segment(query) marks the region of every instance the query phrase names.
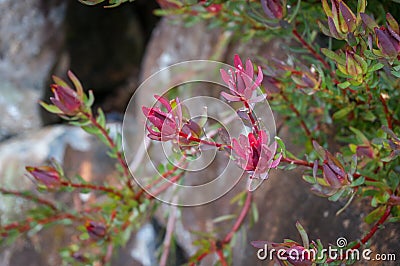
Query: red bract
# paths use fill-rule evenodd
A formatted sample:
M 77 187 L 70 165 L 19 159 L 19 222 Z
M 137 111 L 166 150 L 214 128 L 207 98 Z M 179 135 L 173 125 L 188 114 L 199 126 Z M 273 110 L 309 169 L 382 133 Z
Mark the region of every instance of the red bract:
M 357 27 L 357 21 L 356 16 L 346 4 L 341 0 L 331 0 L 331 7 L 330 9 L 327 0 L 322 0 L 323 8 L 328 18 L 329 32 L 321 23 L 320 26 L 324 32 L 330 36 L 340 40 L 346 39 L 353 34 Z M 363 11 L 363 9 L 359 11 Z
M 105 224 L 99 222 L 91 221 L 87 221 L 85 225 L 87 231 L 89 235 L 92 239 L 97 240 L 104 238 L 104 237 L 106 234 L 106 228 Z
M 209 4 L 211 5 L 205 6 L 205 7 L 208 12 L 212 13 L 216 13 L 220 12 L 221 8 L 222 10 L 222 5 L 220 4 Z M 204 0 L 200 1 L 199 0 L 199 4 L 205 5 L 206 3 L 206 1 Z
M 310 251 L 305 248 L 304 247 L 299 245 L 294 246 L 287 249 L 284 255 L 286 256 L 288 262 L 289 262 L 294 266 L 308 266 L 313 264 Z
M 260 102 L 266 98 L 264 94 L 257 96 L 257 89 L 260 85 L 263 79 L 263 75 L 261 67 L 258 67 L 258 72 L 257 76 L 255 80 L 253 80 L 254 74 L 253 64 L 249 58 L 246 62 L 246 66 L 244 66 L 239 56 L 235 54 L 234 61 L 235 69 L 231 69 L 227 72 L 223 69 L 221 69 L 221 76 L 224 82 L 229 86 L 230 94 L 221 91 L 221 95 L 227 100 L 233 102 L 246 101 L 250 103 Z
M 39 183 L 44 185 L 48 188 L 52 188 L 56 187 L 61 183 L 60 178 L 60 176 L 57 170 L 52 167 L 48 166 L 44 166 L 36 167 L 27 166 L 26 169 L 35 179 Z
M 73 116 L 79 113 L 82 105 L 82 101 L 79 97 L 76 91 L 75 91 L 68 87 L 63 86 L 56 84 L 52 84 L 51 88 L 55 96 L 50 98 L 50 99 L 54 105 L 58 107 L 64 115 Z
M 331 154 L 327 151 L 326 150 L 326 155 L 325 160 L 322 166 L 324 179 L 330 184 L 332 188 L 340 188 L 345 185 L 349 184 L 349 182 L 347 174 L 344 169 L 343 165 Z
M 261 4 L 264 12 L 270 20 L 271 19 L 282 19 L 284 15 L 284 12 L 286 8 L 286 1 L 282 0 L 261 0 Z
M 399 55 L 400 51 L 400 38 L 399 31 L 393 30 L 389 25 L 388 28 L 382 27 L 378 28 L 374 28 L 377 39 L 377 45 L 382 53 L 382 54 L 391 58 L 395 58 Z
M 149 132 L 148 137 L 153 140 L 164 141 L 175 139 L 179 131 L 180 126 L 182 122 L 182 111 L 178 97 L 175 101 L 176 106 L 173 110 L 171 103 L 166 98 L 156 95 L 154 96 L 160 104 L 165 108 L 167 112 L 163 111 L 158 107 L 154 107 L 150 108 L 143 106 L 142 110 L 147 119 L 149 120 L 152 125 L 146 125 L 147 129 Z
M 268 177 L 268 173 L 269 169 L 277 167 L 280 161 L 281 156 L 273 161 L 277 147 L 277 143 L 275 142 L 269 146 L 268 145 L 269 140 L 266 131 L 259 131 L 258 137 L 255 137 L 253 133 L 249 133 L 247 137 L 244 135 L 240 135 L 238 139 L 232 139 L 232 148 L 235 155 L 235 159 L 238 165 L 243 169 L 250 172 L 252 174 L 251 178 L 256 178 L 265 179 Z

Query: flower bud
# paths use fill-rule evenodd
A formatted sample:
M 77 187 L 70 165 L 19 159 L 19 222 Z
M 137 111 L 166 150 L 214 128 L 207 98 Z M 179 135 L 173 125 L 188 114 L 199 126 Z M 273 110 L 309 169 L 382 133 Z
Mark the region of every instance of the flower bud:
M 376 35 L 377 41 L 377 45 L 380 50 L 384 56 L 391 58 L 395 58 L 399 56 L 400 52 L 400 37 L 399 33 L 389 27 L 387 28 L 383 27 L 377 28 L 374 29 Z
M 85 225 L 87 231 L 89 235 L 92 239 L 97 240 L 104 238 L 106 234 L 106 225 L 102 223 L 93 221 L 87 221 Z
M 73 116 L 79 113 L 82 105 L 82 100 L 79 98 L 77 93 L 73 90 L 71 88 L 62 86 L 57 84 L 52 84 L 51 88 L 55 96 L 50 98 L 50 99 L 54 105 L 58 107 L 64 115 Z
M 296 245 L 286 250 L 285 254 L 287 257 L 287 261 L 293 265 L 294 266 L 307 266 L 312 265 L 312 260 L 310 255 L 310 251 L 307 250 L 307 249 L 302 246 Z
M 330 184 L 332 188 L 340 188 L 343 186 L 348 184 L 349 182 L 347 174 L 344 169 L 343 165 L 331 154 L 327 151 L 326 150 L 325 156 L 325 160 L 322 166 L 324 179 Z
M 272 20 L 276 19 L 279 20 L 283 18 L 286 12 L 286 1 L 282 0 L 261 0 L 262 7 L 267 17 Z
M 328 18 L 328 30 L 322 23 L 318 23 L 322 31 L 327 35 L 340 40 L 346 40 L 354 43 L 354 35 L 361 20 L 357 18 L 355 14 L 351 10 L 342 0 L 331 0 L 331 9 L 326 0 L 322 0 L 322 5 L 325 12 Z M 364 11 L 365 4 L 362 4 L 360 10 L 358 10 L 357 14 Z
M 45 166 L 35 167 L 27 166 L 26 169 L 35 179 L 38 183 L 42 184 L 48 188 L 53 188 L 59 186 L 61 182 L 60 180 L 60 176 L 57 170 L 49 166 Z
M 345 74 L 351 77 L 350 82 L 355 85 L 359 85 L 363 82 L 364 76 L 367 72 L 367 70 L 368 66 L 366 62 L 363 58 L 356 54 L 351 50 L 346 50 L 345 55 L 345 65 L 340 64 L 342 63 L 337 62 L 337 66 L 340 71 Z

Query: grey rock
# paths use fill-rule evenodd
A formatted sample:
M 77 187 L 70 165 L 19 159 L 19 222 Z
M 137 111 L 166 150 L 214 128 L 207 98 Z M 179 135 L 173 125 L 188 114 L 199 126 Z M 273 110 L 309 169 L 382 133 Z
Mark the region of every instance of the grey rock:
M 61 46 L 64 35 L 61 30 L 63 22 L 66 4 L 64 1 L 57 1 L 45 2 L 40 0 L 24 1 L 1 0 L 0 5 L 0 111 L 2 115 L 0 122 L 0 139 L 29 129 L 38 128 L 40 124 L 38 101 L 49 77 L 49 73 L 57 59 L 57 54 Z

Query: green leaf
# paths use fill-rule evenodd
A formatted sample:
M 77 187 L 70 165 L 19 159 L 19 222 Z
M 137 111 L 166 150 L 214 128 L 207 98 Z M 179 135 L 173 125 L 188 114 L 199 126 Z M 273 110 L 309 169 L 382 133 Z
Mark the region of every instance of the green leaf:
M 94 91 L 90 90 L 88 92 L 88 98 L 85 102 L 85 106 L 88 108 L 90 108 L 93 104 L 95 99 L 93 93 L 93 92 Z
M 338 120 L 343 118 L 347 116 L 353 109 L 354 111 L 354 104 L 351 105 L 346 107 L 339 110 L 334 113 L 332 117 L 333 117 L 334 120 Z
M 308 182 L 306 183 L 315 184 L 317 182 L 315 178 L 313 176 L 307 175 L 303 175 L 302 177 L 304 181 Z
M 252 209 L 253 219 L 254 223 L 257 223 L 259 219 L 259 214 L 257 206 L 255 202 L 253 202 L 252 205 Z
M 380 206 L 368 214 L 365 218 L 365 222 L 369 224 L 370 224 L 378 220 L 383 215 L 385 210 L 385 206 Z
M 376 64 L 369 68 L 368 71 L 369 72 L 374 72 L 384 67 L 385 66 L 381 63 L 376 63 Z
M 364 184 L 365 180 L 366 179 L 362 176 L 363 177 L 360 177 L 355 180 L 351 183 L 350 187 L 356 187 L 361 185 Z
M 46 103 L 41 101 L 40 104 L 44 109 L 51 113 L 58 114 L 62 114 L 62 112 L 57 106 L 49 104 Z
M 87 126 L 91 124 L 90 120 L 84 119 L 86 120 L 70 121 L 69 123 L 70 125 L 79 126 L 77 127 Z
M 398 78 L 400 78 L 400 71 L 396 71 L 392 70 L 391 72 L 392 74 L 393 75 Z
M 98 115 L 96 119 L 97 123 L 101 125 L 100 126 L 104 128 L 106 125 L 106 119 L 104 113 L 101 108 L 99 108 L 97 109 Z
M 286 158 L 286 147 L 284 143 L 281 138 L 280 138 L 277 136 L 275 136 L 275 139 L 280 148 L 284 158 L 285 156 Z
M 247 190 L 245 191 L 243 191 L 238 194 L 230 200 L 230 204 L 234 204 L 234 203 L 239 201 L 240 200 L 244 199 L 244 198 L 247 194 Z
M 321 51 L 325 56 L 341 65 L 345 66 L 346 64 L 346 60 L 334 52 L 326 48 L 321 48 Z
M 296 227 L 302 239 L 303 244 L 306 249 L 309 249 L 309 239 L 307 234 L 305 230 L 302 225 L 301 225 L 299 221 L 296 222 Z
M 355 134 L 358 141 L 364 144 L 369 144 L 369 141 L 363 133 L 359 130 L 353 127 L 349 127 L 351 131 Z
M 89 125 L 85 126 L 80 127 L 85 131 L 90 134 L 95 135 L 101 134 L 101 131 L 96 127 L 92 125 Z
M 237 217 L 235 216 L 237 215 L 230 214 L 226 215 L 220 216 L 212 220 L 212 221 L 214 224 L 222 222 L 229 220 L 235 219 Z
M 349 81 L 345 81 L 345 82 L 338 84 L 338 87 L 342 89 L 344 89 L 348 88 L 351 84 Z
M 343 195 L 345 191 L 344 189 L 341 189 L 334 194 L 328 198 L 331 201 L 335 202 L 340 199 L 342 195 Z

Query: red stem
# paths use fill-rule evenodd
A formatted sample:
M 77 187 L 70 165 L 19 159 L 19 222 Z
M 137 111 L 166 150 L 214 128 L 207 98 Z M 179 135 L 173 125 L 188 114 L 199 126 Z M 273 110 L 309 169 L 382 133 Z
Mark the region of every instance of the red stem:
M 219 243 L 218 247 L 215 247 L 217 245 L 212 245 L 213 247 L 199 255 L 196 259 L 197 263 L 204 259 L 206 256 L 213 252 L 216 252 L 220 259 L 222 265 L 227 265 L 224 257 L 222 252 L 223 246 L 229 244 L 232 239 L 233 235 L 239 230 L 243 223 L 251 207 L 252 199 L 252 193 L 249 191 L 247 191 L 247 196 L 245 202 L 237 219 L 235 223 L 231 229 L 225 237 L 222 242 Z M 188 265 L 193 266 L 196 264 L 193 262 Z
M 381 218 L 379 220 L 371 229 L 371 230 L 361 239 L 362 240 L 350 249 L 357 249 L 362 245 L 360 244 L 364 244 L 372 238 L 379 228 L 387 219 L 390 215 L 390 214 L 392 207 L 393 206 L 387 206 L 385 211 Z
M 82 114 L 88 119 L 89 119 L 92 124 L 101 131 L 102 134 L 106 139 L 108 143 L 110 148 L 113 149 L 117 146 L 116 145 L 114 141 L 109 135 L 106 129 L 97 122 L 93 115 L 89 113 L 83 112 Z M 116 151 L 117 160 L 122 167 L 124 175 L 128 178 L 127 183 L 128 186 L 132 191 L 133 189 L 130 178 L 129 169 L 125 161 L 121 152 L 122 151 Z
M 291 159 L 287 157 L 283 157 L 281 160 L 282 162 L 286 162 L 292 164 L 309 167 L 309 168 L 313 168 L 314 166 L 314 162 L 308 162 L 303 160 Z M 354 173 L 353 176 L 356 179 L 361 177 L 362 176 L 368 181 L 376 181 L 376 180 L 370 177 L 365 176 L 358 173 Z M 318 165 L 318 169 L 322 169 L 322 165 Z
M 166 183 L 155 191 L 150 194 L 148 194 L 145 196 L 149 199 L 153 198 L 160 194 L 170 187 L 173 183 L 177 182 L 184 174 L 184 172 L 183 172 L 179 174 L 175 176 L 174 176 L 170 179 L 169 179 L 167 183 Z
M 351 247 L 348 248 L 351 249 L 356 249 L 360 248 L 362 244 L 364 244 L 370 240 L 375 234 L 379 228 L 387 219 L 390 215 L 390 214 L 392 207 L 393 206 L 388 205 L 384 213 L 379 220 L 370 230 L 358 243 Z M 332 259 L 328 259 L 326 262 L 328 263 L 331 262 L 336 261 Z
M 389 109 L 388 110 L 388 106 L 387 103 L 385 99 L 382 95 L 381 93 L 379 97 L 384 109 L 384 111 L 388 125 L 388 128 L 392 130 L 393 128 L 392 121 Z
M 20 234 L 30 230 L 31 228 L 31 222 L 35 222 L 35 223 L 43 225 L 46 224 L 60 220 L 66 219 L 75 220 L 79 219 L 79 218 L 71 214 L 67 213 L 60 213 L 62 214 L 57 214 L 53 216 L 38 220 L 34 220 L 32 217 L 28 217 L 25 221 L 21 222 L 15 222 L 4 226 L 0 228 L 1 230 L 2 231 L 18 230 Z M 7 237 L 8 233 L 6 232 L 1 232 L 0 235 L 3 237 Z
M 3 188 L 0 188 L 0 193 L 7 195 L 11 195 L 27 199 L 47 206 L 51 208 L 52 210 L 57 211 L 57 208 L 53 202 L 47 200 L 37 196 L 24 194 L 23 192 L 19 191 L 12 190 L 8 190 Z
M 223 244 L 226 244 L 230 242 L 235 232 L 236 233 L 238 231 L 242 224 L 251 206 L 252 200 L 252 195 L 250 191 L 247 191 L 247 196 L 245 202 L 243 206 L 240 214 L 234 225 L 231 230 L 226 236 L 223 241 Z
M 182 132 L 179 132 L 179 136 L 180 136 L 189 140 L 192 141 L 200 143 L 207 145 L 213 146 L 219 148 L 225 146 L 230 149 L 232 148 L 231 146 L 226 144 L 222 144 L 214 142 L 201 139 L 191 136 L 189 136 L 186 134 Z
M 329 65 L 316 51 L 316 50 L 307 43 L 298 32 L 295 28 L 292 32 L 296 38 L 313 56 L 324 65 L 325 68 L 330 70 L 330 66 Z
M 297 117 L 300 122 L 301 127 L 302 127 L 305 132 L 305 133 L 309 139 L 313 140 L 312 134 L 310 130 L 308 128 L 304 121 L 301 117 L 301 115 L 300 113 L 294 105 L 289 100 L 282 92 L 281 94 L 282 98 L 287 102 L 290 109 L 295 113 Z
M 228 265 L 224 257 L 223 252 L 222 250 L 218 249 L 217 248 L 216 252 L 218 256 L 221 263 L 221 266 L 226 266 Z
M 254 129 L 258 136 L 258 134 L 259 130 L 257 124 L 257 122 L 253 115 L 253 113 L 251 109 L 250 104 L 246 101 L 248 100 L 243 100 L 243 102 L 248 111 L 249 112 L 247 112 L 252 124 Z
M 121 198 L 123 198 L 123 195 L 119 192 L 110 187 L 98 186 L 90 184 L 81 184 L 66 182 L 64 181 L 60 183 L 62 186 L 78 188 L 84 189 L 88 189 L 101 191 L 113 194 L 120 197 Z

